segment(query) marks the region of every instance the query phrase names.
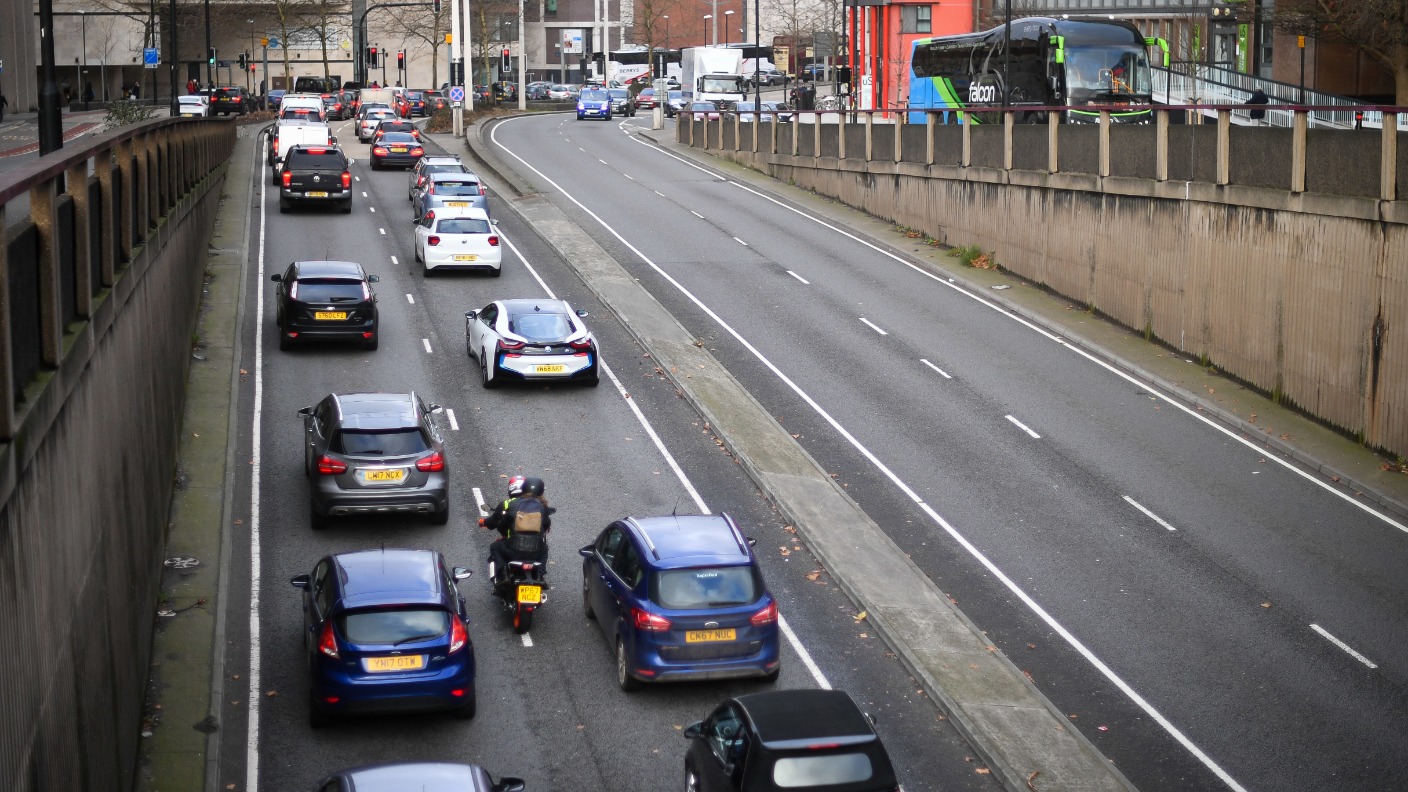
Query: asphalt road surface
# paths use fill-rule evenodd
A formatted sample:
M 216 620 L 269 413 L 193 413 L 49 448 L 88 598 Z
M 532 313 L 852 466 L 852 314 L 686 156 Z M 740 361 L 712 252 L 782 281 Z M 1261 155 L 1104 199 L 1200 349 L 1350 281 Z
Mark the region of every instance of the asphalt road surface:
M 814 575 L 818 565 L 671 384 L 574 275 L 493 193 L 490 200 L 506 247 L 503 277 L 449 274 L 426 280 L 414 263 L 406 172 L 370 170 L 367 151 L 346 122 L 334 128 L 357 165 L 353 214 L 313 211 L 281 215 L 265 169 L 231 178 L 256 178 L 243 325 L 244 351 L 240 458 L 252 462 L 236 486 L 247 495 L 249 546 L 238 547 L 232 563 L 251 572 L 235 593 L 252 602 L 252 619 L 230 619 L 220 789 L 309 790 L 329 770 L 380 761 L 441 760 L 478 762 L 494 773 L 522 776 L 531 790 L 660 790 L 682 786 L 684 726 L 702 718 L 723 698 L 770 687 L 757 681 L 659 686 L 628 695 L 616 689 L 611 649 L 581 611 L 578 549 L 612 520 L 627 515 L 729 511 L 757 541 L 764 574 L 795 640 L 784 641 L 780 688 L 831 686 L 848 691 L 873 715 L 908 791 L 997 788 L 968 747 L 824 574 Z M 309 727 L 299 591 L 287 583 L 329 552 L 381 547 L 431 547 L 476 573 L 464 586 L 472 616 L 471 634 L 478 665 L 478 716 L 468 723 L 443 714 L 351 719 L 315 732 Z M 332 392 L 411 389 L 448 409 L 436 419 L 445 437 L 454 491 L 450 525 L 438 528 L 412 518 L 346 520 L 315 534 L 309 525 L 298 410 Z M 512 387 L 486 392 L 464 350 L 464 312 L 497 298 L 541 296 L 549 292 L 587 310 L 611 374 L 597 387 Z M 528 637 L 514 635 L 489 594 L 482 564 L 491 535 L 477 528 L 476 490 L 490 503 L 503 497 L 507 477 L 513 473 L 541 474 L 557 512 L 552 533 L 551 592 Z M 270 277 L 296 259 L 355 259 L 379 276 L 381 339 L 378 351 L 332 345 L 278 351 Z M 582 158 L 555 136 L 557 117 L 523 131 L 547 135 L 567 164 Z M 263 141 L 240 140 L 262 161 Z M 622 137 L 611 124 L 598 129 Z
M 1402 571 L 1408 539 L 1404 524 L 1372 511 L 1336 485 L 1284 464 L 1205 419 L 984 301 L 782 201 L 631 133 L 648 128 L 648 117 L 590 123 L 559 115 L 511 119 L 495 128 L 498 152 L 616 256 L 774 414 L 914 560 L 1141 790 L 1365 789 L 1399 787 L 1407 770 L 1408 586 Z M 854 650 L 854 630 L 804 638 Z M 802 602 L 830 601 L 821 590 L 797 586 Z M 907 789 L 931 776 L 910 766 L 905 775 Z M 736 500 L 752 498 L 723 468 Z

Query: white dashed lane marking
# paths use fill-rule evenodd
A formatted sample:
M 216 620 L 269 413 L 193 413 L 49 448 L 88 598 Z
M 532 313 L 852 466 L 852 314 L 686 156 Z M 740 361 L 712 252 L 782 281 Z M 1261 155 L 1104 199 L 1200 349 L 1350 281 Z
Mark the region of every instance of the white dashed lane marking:
M 952 379 L 952 376 L 938 367 L 934 364 L 926 359 L 921 359 L 920 363 L 922 363 L 946 378 Z
M 1040 439 L 1040 435 L 1025 425 L 1020 421 L 1011 415 L 1005 415 L 1006 419 L 1035 439 Z
M 864 317 L 860 317 L 859 320 L 881 335 L 887 335 L 889 333 Z
M 431 346 L 429 339 L 423 338 L 422 341 L 426 354 L 433 354 Z

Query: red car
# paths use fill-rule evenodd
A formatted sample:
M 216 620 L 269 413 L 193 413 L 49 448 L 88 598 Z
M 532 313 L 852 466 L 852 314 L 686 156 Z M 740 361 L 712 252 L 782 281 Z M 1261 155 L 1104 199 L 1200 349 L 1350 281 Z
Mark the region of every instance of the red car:
M 411 118 L 415 116 L 428 116 L 430 111 L 424 93 L 420 91 L 406 91 L 398 95 L 396 109 L 399 115 L 404 118 Z
M 648 109 L 654 109 L 658 104 L 654 88 L 646 88 L 639 93 L 636 98 L 636 104 L 637 108 Z

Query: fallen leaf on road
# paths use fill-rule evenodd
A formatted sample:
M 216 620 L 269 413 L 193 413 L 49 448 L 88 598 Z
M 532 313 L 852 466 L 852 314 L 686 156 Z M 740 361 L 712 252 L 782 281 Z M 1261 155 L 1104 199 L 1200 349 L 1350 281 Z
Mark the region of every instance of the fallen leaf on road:
M 1266 601 L 1261 603 L 1260 607 L 1264 609 L 1269 609 L 1272 607 L 1272 603 L 1270 601 Z
M 676 730 L 682 730 L 683 726 L 679 724 L 676 724 L 672 727 Z
M 975 773 L 980 774 L 989 774 L 990 770 L 988 768 L 980 767 L 975 769 Z
M 1105 732 L 1109 730 L 1108 727 L 1104 725 L 1101 725 L 1096 728 L 1100 731 Z
M 1037 648 L 1036 644 L 1032 643 L 1028 643 L 1027 646 L 1028 650 L 1033 650 Z
M 859 636 L 860 638 L 865 639 L 869 637 L 867 633 L 860 633 Z
M 805 577 L 807 580 L 814 581 L 820 576 L 821 572 L 820 570 L 816 570 L 806 574 Z
M 1036 792 L 1037 788 L 1034 784 L 1034 780 L 1040 775 L 1040 771 L 1034 771 L 1026 778 L 1026 785 L 1030 791 Z
M 279 696 L 279 692 L 276 690 L 270 690 L 265 693 L 266 697 L 272 698 Z
M 868 611 L 861 611 L 860 613 L 853 617 L 855 621 L 859 622 L 867 618 L 868 614 Z

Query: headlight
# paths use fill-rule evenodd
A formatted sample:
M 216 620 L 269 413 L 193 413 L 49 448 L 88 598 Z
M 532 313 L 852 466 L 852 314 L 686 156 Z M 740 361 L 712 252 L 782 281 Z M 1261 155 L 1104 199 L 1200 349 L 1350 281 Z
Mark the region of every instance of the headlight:
M 578 111 L 584 110 L 586 109 L 585 104 L 580 102 L 579 102 L 577 106 Z

